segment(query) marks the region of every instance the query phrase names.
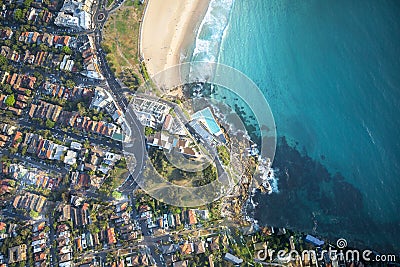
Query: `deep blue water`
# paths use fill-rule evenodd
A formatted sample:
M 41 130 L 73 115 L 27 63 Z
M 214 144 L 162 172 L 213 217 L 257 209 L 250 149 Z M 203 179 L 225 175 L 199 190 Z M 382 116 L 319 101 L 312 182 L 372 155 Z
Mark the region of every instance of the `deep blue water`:
M 350 244 L 361 244 L 383 250 L 400 251 L 400 33 L 400 1 L 310 0 L 304 1 L 284 0 L 230 1 L 214 0 L 198 34 L 193 60 L 215 60 L 234 67 L 248 75 L 262 90 L 274 114 L 278 135 L 280 139 L 274 165 L 278 170 L 280 193 L 256 196 L 259 203 L 256 214 L 261 224 L 284 226 L 332 238 L 346 237 Z

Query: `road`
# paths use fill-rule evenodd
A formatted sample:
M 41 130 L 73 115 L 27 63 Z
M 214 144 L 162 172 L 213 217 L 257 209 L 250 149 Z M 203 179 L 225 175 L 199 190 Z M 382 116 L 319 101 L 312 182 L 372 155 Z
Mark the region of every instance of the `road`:
M 101 49 L 102 33 L 104 25 L 108 18 L 109 12 L 104 7 L 104 3 L 99 2 L 99 7 L 95 13 L 94 17 L 95 27 L 94 33 L 95 35 L 95 44 L 98 58 L 100 63 L 99 66 L 108 86 L 110 92 L 120 109 L 124 112 L 127 123 L 131 131 L 131 136 L 135 138 L 129 143 L 125 143 L 124 146 L 129 146 L 129 151 L 132 153 L 136 160 L 136 166 L 134 170 L 130 170 L 131 174 L 125 182 L 123 186 L 120 187 L 120 191 L 127 193 L 132 192 L 136 185 L 135 182 L 142 172 L 144 168 L 147 157 L 147 153 L 145 143 L 144 128 L 134 113 L 129 108 L 129 103 L 123 93 L 126 91 L 117 80 L 110 68 L 107 62 L 105 52 Z M 123 2 L 119 1 L 110 9 L 113 10 Z M 98 14 L 104 14 L 104 18 L 100 22 L 98 19 Z
M 48 205 L 48 210 L 52 212 L 52 213 L 53 214 L 49 213 L 50 216 L 48 218 L 48 225 L 50 229 L 49 238 L 50 256 L 50 266 L 56 266 L 56 258 L 57 260 L 56 250 L 53 244 L 55 240 L 55 236 L 56 232 L 53 226 L 54 220 L 54 212 L 56 205 L 54 202 L 50 202 L 49 200 Z

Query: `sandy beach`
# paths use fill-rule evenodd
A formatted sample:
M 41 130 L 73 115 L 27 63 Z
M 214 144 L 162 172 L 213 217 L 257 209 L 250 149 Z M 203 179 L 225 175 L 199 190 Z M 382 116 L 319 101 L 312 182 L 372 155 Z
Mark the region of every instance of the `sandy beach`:
M 181 53 L 184 53 L 188 46 L 194 42 L 197 29 L 208 8 L 209 0 L 149 0 L 142 26 L 141 43 L 141 53 L 144 58 L 149 75 L 151 76 L 167 68 L 180 63 Z

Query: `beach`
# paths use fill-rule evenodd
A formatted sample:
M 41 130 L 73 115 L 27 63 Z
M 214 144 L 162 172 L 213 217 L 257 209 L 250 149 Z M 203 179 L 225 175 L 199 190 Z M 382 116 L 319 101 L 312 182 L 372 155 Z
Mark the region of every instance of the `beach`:
M 199 25 L 207 10 L 209 4 L 209 0 L 189 0 L 185 1 L 175 0 L 165 0 L 161 1 L 149 0 L 143 21 L 141 32 L 141 54 L 144 59 L 148 73 L 152 77 L 157 73 L 180 63 L 181 55 L 186 56 L 188 48 L 194 41 L 196 37 L 196 32 Z

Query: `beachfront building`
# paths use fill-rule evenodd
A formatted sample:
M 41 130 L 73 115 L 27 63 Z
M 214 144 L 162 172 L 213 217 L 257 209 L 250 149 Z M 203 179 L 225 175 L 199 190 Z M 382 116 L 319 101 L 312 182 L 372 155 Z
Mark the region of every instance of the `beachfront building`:
M 221 142 L 226 144 L 226 140 L 222 131 L 210 108 L 211 107 L 207 107 L 199 111 L 198 111 L 192 115 L 192 121 L 189 122 L 189 125 L 195 132 L 198 135 L 205 141 L 209 144 L 217 144 Z
M 164 123 L 167 115 L 169 114 L 170 107 L 160 102 L 140 97 L 135 97 L 133 103 L 133 108 L 135 113 L 142 125 L 156 129 L 158 127 Z
M 160 149 L 164 150 L 168 152 L 175 151 L 180 153 L 189 158 L 196 158 L 200 156 L 200 154 L 191 140 L 187 138 L 175 136 L 160 132 L 158 132 L 155 134 L 147 137 L 147 145 Z

